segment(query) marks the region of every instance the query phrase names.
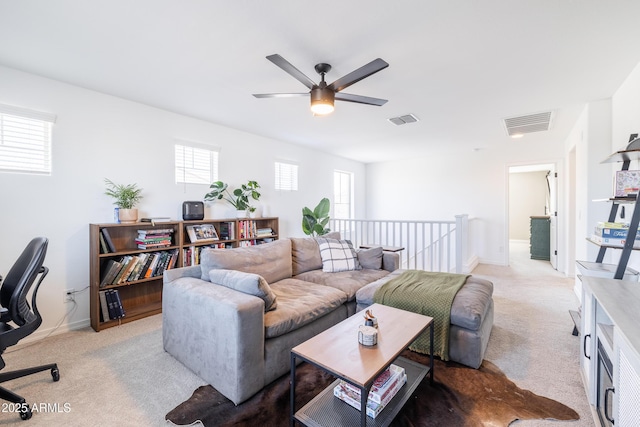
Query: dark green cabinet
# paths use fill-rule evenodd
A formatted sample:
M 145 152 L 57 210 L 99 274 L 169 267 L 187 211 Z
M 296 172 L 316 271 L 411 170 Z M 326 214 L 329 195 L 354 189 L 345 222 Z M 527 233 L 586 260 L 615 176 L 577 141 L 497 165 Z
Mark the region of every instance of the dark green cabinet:
M 531 259 L 546 260 L 550 260 L 550 220 L 549 216 L 532 216 L 530 219 L 530 255 Z

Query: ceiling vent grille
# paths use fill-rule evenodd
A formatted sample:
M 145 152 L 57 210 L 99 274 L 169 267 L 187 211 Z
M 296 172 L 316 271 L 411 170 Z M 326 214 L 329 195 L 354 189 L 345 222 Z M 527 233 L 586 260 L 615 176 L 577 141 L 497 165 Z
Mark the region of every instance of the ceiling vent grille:
M 387 120 L 396 125 L 401 125 L 409 123 L 414 123 L 420 120 L 413 114 L 407 114 L 409 115 L 405 115 L 397 117 L 390 118 Z
M 553 115 L 551 111 L 545 112 L 516 117 L 506 118 L 504 120 L 505 128 L 509 136 L 520 135 L 528 133 L 543 131 L 548 131 L 550 128 Z

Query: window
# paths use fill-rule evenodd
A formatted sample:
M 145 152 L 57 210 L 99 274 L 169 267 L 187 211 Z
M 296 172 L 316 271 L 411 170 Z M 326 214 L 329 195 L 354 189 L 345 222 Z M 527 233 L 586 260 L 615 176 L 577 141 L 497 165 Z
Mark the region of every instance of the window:
M 298 191 L 298 165 L 293 164 L 289 163 L 275 162 L 275 190 L 292 191 Z
M 333 214 L 336 219 L 349 219 L 353 217 L 353 173 L 340 171 L 334 171 L 334 203 L 333 201 L 334 210 Z
M 55 121 L 55 115 L 0 104 L 0 171 L 51 175 L 51 150 L 52 126 Z
M 175 144 L 175 183 L 208 184 L 218 180 L 218 161 L 219 155 L 218 151 L 207 148 L 198 147 L 191 145 Z

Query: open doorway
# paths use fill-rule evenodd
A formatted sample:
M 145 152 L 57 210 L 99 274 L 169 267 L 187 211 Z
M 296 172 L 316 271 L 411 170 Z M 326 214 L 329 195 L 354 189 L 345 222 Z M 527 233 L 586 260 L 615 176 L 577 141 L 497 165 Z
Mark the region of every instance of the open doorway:
M 557 270 L 557 176 L 555 163 L 509 167 L 509 255 L 511 259 L 513 253 L 518 253 L 521 257 L 523 251 L 527 251 L 526 257 L 536 260 L 548 261 L 553 268 Z

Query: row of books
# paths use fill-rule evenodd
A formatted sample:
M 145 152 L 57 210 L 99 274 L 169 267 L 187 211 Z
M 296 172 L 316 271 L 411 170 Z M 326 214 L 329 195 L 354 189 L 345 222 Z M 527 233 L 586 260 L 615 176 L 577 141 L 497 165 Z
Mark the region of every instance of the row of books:
M 117 289 L 110 289 L 99 291 L 99 295 L 102 319 L 103 322 L 119 319 L 124 317 L 125 313 L 119 293 Z
M 273 236 L 274 234 L 273 229 L 268 227 L 262 228 L 258 228 L 256 221 L 252 220 L 238 220 L 238 226 L 241 239 L 250 239 L 266 237 Z
M 222 249 L 227 249 L 232 247 L 231 243 L 224 243 L 219 243 L 203 246 L 191 246 L 183 250 L 183 266 L 185 267 L 195 265 L 199 265 L 201 256 L 203 250 L 207 248 Z
M 388 404 L 407 381 L 406 371 L 402 367 L 392 364 L 375 380 L 370 390 L 367 401 L 366 410 L 367 416 L 375 419 Z M 336 397 L 353 407 L 359 410 L 361 409 L 361 390 L 357 387 L 343 380 L 341 380 L 334 388 L 333 392 Z
M 177 248 L 171 251 L 150 252 L 133 255 L 126 255 L 117 260 L 115 259 L 109 259 L 102 270 L 102 278 L 100 283 L 100 287 L 125 283 L 140 280 L 151 277 L 160 276 L 166 270 L 173 268 L 176 264 L 179 253 Z
M 138 235 L 135 241 L 137 245 L 138 249 L 156 249 L 168 247 L 172 245 L 173 228 L 165 228 L 163 229 L 154 229 L 138 230 Z

